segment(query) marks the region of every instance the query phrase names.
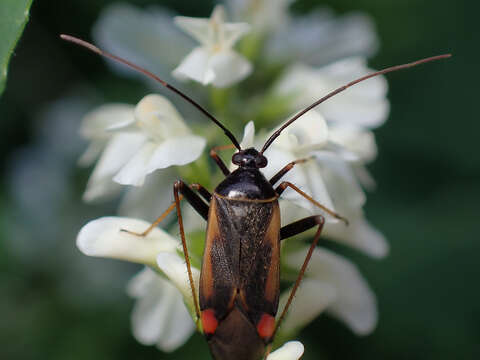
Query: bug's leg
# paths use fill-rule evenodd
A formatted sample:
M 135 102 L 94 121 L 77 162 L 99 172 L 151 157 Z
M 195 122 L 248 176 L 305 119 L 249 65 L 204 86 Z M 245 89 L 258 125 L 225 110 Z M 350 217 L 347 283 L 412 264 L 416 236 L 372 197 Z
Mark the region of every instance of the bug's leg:
M 273 176 L 269 181 L 272 186 L 276 183 L 289 171 L 297 164 L 304 163 L 312 159 L 314 157 L 308 157 L 310 158 L 305 158 L 296 160 L 291 162 L 288 164 Z
M 217 146 L 210 150 L 210 155 L 212 158 L 217 164 L 225 176 L 229 175 L 231 173 L 230 172 L 225 164 L 219 156 L 218 157 L 217 151 L 232 149 L 236 147 L 232 144 L 227 145 Z
M 313 204 L 327 213 L 335 218 L 340 220 L 342 221 L 347 225 L 349 224 L 348 220 L 340 215 L 329 209 L 318 202 L 301 190 L 296 186 L 289 182 L 284 181 L 275 190 L 279 196 L 280 195 L 281 195 L 286 188 L 289 187 L 296 191 L 298 193 Z
M 176 206 L 176 204 L 174 200 L 164 213 L 161 214 L 146 230 L 141 233 L 130 231 L 126 229 L 120 229 L 121 232 L 125 232 L 130 234 L 132 235 L 144 237 L 148 235 L 152 230 L 162 222 L 165 218 Z M 180 200 L 184 199 L 181 195 Z
M 177 212 L 179 228 L 181 237 L 183 250 L 185 258 L 190 285 L 197 319 L 200 319 L 200 310 L 192 273 L 189 254 L 188 253 L 184 230 L 180 204 L 180 196 L 179 192 L 182 194 L 200 215 L 204 214 L 206 219 L 208 216 L 208 211 L 209 207 L 182 181 L 175 181 L 173 190 Z
M 137 236 L 145 237 L 157 226 L 162 222 L 165 218 L 176 206 L 176 202 L 174 200 L 163 214 L 161 214 L 146 230 L 141 233 L 131 231 L 124 229 L 119 230 Z M 207 220 L 208 214 L 208 205 L 206 210 L 200 203 L 203 203 L 204 207 L 205 205 L 201 199 L 197 195 L 190 191 L 186 197 L 187 201 L 191 204 L 204 219 Z M 196 190 L 206 201 L 210 202 L 211 194 L 200 184 L 195 183 L 189 186 Z M 179 201 L 183 200 L 184 196 L 179 194 Z M 194 203 L 199 203 L 198 205 L 199 209 L 194 205 Z
M 320 238 L 320 235 L 325 221 L 323 215 L 315 215 L 297 221 L 282 227 L 280 231 L 280 236 L 281 240 L 302 233 L 315 226 L 319 226 L 304 261 L 288 299 L 286 304 L 277 322 L 272 338 L 273 338 L 284 318 L 290 306 L 303 277 L 314 250 Z
M 266 360 L 268 357 L 270 353 L 272 348 L 272 344 L 271 343 L 267 345 L 266 350 L 264 355 L 263 360 Z
M 190 185 L 190 188 L 194 189 L 209 203 L 211 199 L 211 194 L 206 188 L 201 185 L 197 183 L 194 183 Z

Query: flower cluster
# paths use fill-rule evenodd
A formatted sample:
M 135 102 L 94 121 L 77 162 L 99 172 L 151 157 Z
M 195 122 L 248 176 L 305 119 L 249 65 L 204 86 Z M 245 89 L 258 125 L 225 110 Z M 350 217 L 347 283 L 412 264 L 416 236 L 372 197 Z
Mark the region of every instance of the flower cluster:
M 95 26 L 94 34 L 100 46 L 113 53 L 127 57 L 155 71 L 172 82 L 185 81 L 184 88 L 195 82 L 205 85 L 209 96 L 205 100 L 231 129 L 244 131 L 241 148 L 253 146 L 258 149 L 281 122 L 335 88 L 371 71 L 365 62 L 378 45 L 370 19 L 363 14 L 351 14 L 338 18 L 325 9 L 306 16 L 292 16 L 288 11 L 289 1 L 254 1 L 226 0 L 225 5 L 234 22 L 228 22 L 225 8 L 219 4 L 207 19 L 176 17 L 171 21 L 168 13 L 159 8 L 140 10 L 123 4 L 107 8 Z M 131 280 L 127 291 L 136 301 L 132 316 L 133 333 L 142 344 L 155 344 L 164 351 L 172 351 L 182 345 L 195 330 L 193 302 L 177 228 L 174 221 L 167 220 L 143 238 L 120 230 L 142 233 L 154 218 L 165 210 L 172 200 L 170 186 L 177 177 L 211 186 L 221 179 L 221 172 L 208 166 L 204 146 L 225 143 L 222 133 L 211 126 L 196 127 L 187 104 L 179 104 L 176 108 L 164 95 L 146 95 L 137 105 L 107 104 L 85 115 L 81 133 L 91 143 L 79 162 L 85 166 L 97 161 L 83 197 L 87 202 L 123 194 L 119 212 L 123 217 L 106 217 L 92 221 L 83 227 L 77 238 L 78 248 L 87 255 L 120 259 L 146 265 L 145 269 Z M 375 258 L 387 255 L 388 246 L 384 238 L 365 218 L 363 209 L 366 199 L 364 188 L 372 188 L 375 184 L 365 165 L 375 159 L 377 150 L 372 129 L 382 124 L 388 115 L 387 86 L 384 77 L 375 77 L 309 111 L 284 131 L 265 152 L 270 164 L 263 171 L 267 179 L 288 163 L 298 159 L 309 159 L 288 173 L 284 179 L 294 184 L 324 206 L 347 218 L 350 223 L 348 227 L 292 191 L 285 191 L 280 202 L 283 225 L 315 213 L 325 215 L 324 237 L 355 248 Z M 320 314 L 325 312 L 345 323 L 357 334 L 369 334 L 377 323 L 376 298 L 354 265 L 345 258 L 321 247 L 316 247 L 304 279 L 277 337 L 283 341 L 289 339 Z M 191 242 L 194 282 L 199 280 L 199 262 L 205 226 L 188 206 L 184 210 L 187 235 Z M 282 268 L 287 275 L 298 273 L 308 248 L 306 243 L 289 240 L 282 249 Z M 300 342 L 289 342 L 269 355 L 268 359 L 298 359 L 304 351 Z M 280 310 L 286 302 L 289 292 L 281 293 Z M 198 42 L 191 51 L 192 43 L 181 30 Z

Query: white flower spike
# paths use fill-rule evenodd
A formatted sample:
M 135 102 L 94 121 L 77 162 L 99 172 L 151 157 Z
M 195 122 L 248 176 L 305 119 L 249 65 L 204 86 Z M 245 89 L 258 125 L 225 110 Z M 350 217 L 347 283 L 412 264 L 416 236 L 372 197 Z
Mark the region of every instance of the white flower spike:
M 283 110 L 295 111 L 308 105 L 330 90 L 368 72 L 366 60 L 378 44 L 371 20 L 362 14 L 347 15 L 339 21 L 328 10 L 294 18 L 288 14 L 289 0 L 223 0 L 236 23 L 226 23 L 224 7 L 216 6 L 209 19 L 177 17 L 174 21 L 178 28 L 172 29 L 173 21 L 164 21 L 168 14 L 151 10 L 140 11 L 124 6 L 113 8 L 113 16 L 101 26 L 109 28 L 100 38 L 118 47 L 120 37 L 107 33 L 113 29 L 123 31 L 125 22 L 138 25 L 128 39 L 123 56 L 139 60 L 141 64 L 160 73 L 179 64 L 173 73 L 176 77 L 218 87 L 228 87 L 245 78 L 253 70 L 250 62 L 233 49 L 235 45 L 252 27 L 253 32 L 243 44 L 253 59 L 257 50 L 270 56 L 258 65 L 264 68 L 278 63 L 285 69 L 271 92 L 272 101 L 285 101 Z M 383 236 L 366 221 L 362 208 L 366 200 L 362 187 L 373 184 L 365 165 L 374 160 L 377 150 L 372 129 L 382 124 L 388 115 L 387 86 L 383 77 L 377 77 L 321 105 L 284 131 L 267 150 L 269 164 L 264 173 L 268 178 L 293 160 L 309 158 L 307 162 L 296 165 L 282 180 L 292 182 L 320 203 L 348 219 L 349 227 L 325 213 L 326 222 L 322 236 L 355 248 L 379 259 L 388 253 L 388 245 Z M 117 193 L 127 184 L 136 186 L 123 200 L 120 212 L 125 215 L 146 218 L 163 211 L 171 200 L 170 196 L 157 200 L 156 185 L 170 183 L 179 176 L 175 165 L 183 165 L 196 160 L 204 149 L 205 139 L 192 135 L 178 112 L 168 100 L 158 95 L 148 95 L 137 106 L 117 104 L 105 106 L 92 113 L 84 122 L 82 133 L 91 143 L 81 162 L 88 164 L 99 158 L 84 196 L 88 201 Z M 85 255 L 120 259 L 148 265 L 129 283 L 128 292 L 136 300 L 132 316 L 133 335 L 143 344 L 155 345 L 163 351 L 172 351 L 182 345 L 195 329 L 195 312 L 189 278 L 175 227 L 168 228 L 172 235 L 157 227 L 143 238 L 119 230 L 142 232 L 150 225 L 142 220 L 110 217 L 92 221 L 83 227 L 77 239 L 77 246 Z M 342 257 L 318 247 L 314 251 L 300 288 L 279 332 L 279 339 L 290 338 L 321 313 L 326 312 L 342 321 L 357 334 L 366 335 L 374 329 L 378 317 L 375 296 L 355 266 Z M 283 225 L 322 211 L 291 190 L 286 190 L 280 201 Z M 304 346 L 292 340 L 270 354 L 266 360 L 298 360 L 303 355 Z M 281 261 L 292 270 L 300 270 L 308 247 L 285 246 Z M 245 128 L 242 148 L 262 146 L 264 136 L 255 136 L 255 126 L 251 121 Z M 186 228 L 205 230 L 205 223 L 191 220 L 200 218 L 188 205 L 185 212 Z M 252 109 L 248 116 L 256 119 L 256 99 L 248 100 L 248 91 L 240 103 L 246 109 Z M 180 63 L 179 59 L 191 48 L 188 37 L 180 33 L 179 28 L 199 43 Z M 166 38 L 157 41 L 172 44 L 172 48 L 147 46 L 157 42 L 156 33 Z M 129 55 L 127 50 L 145 48 L 146 52 L 138 58 Z M 193 283 L 198 290 L 200 270 L 192 268 Z M 147 34 L 137 30 L 157 23 L 162 25 Z M 279 310 L 283 308 L 290 291 L 281 293 Z M 198 175 L 210 176 L 210 167 L 202 166 Z M 261 111 L 271 104 L 267 101 L 258 107 Z M 268 130 L 260 128 L 259 133 L 265 136 Z M 156 170 L 168 169 L 147 177 Z M 161 65 L 154 59 L 161 55 Z
M 212 84 L 216 87 L 227 87 L 241 80 L 250 74 L 252 67 L 250 63 L 242 56 L 233 50 L 235 43 L 250 30 L 250 26 L 246 23 L 225 23 L 225 12 L 223 6 L 217 5 L 210 18 L 175 17 L 175 23 L 200 43 L 181 63 L 173 72 L 173 75 L 181 79 L 189 78 L 205 85 Z

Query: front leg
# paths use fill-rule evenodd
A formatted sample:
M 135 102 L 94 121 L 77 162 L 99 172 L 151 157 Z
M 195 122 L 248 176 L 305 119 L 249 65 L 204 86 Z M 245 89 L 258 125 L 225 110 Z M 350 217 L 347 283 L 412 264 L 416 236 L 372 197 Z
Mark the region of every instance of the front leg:
M 225 176 L 229 175 L 230 173 L 229 169 L 227 167 L 220 157 L 218 156 L 217 151 L 232 149 L 236 147 L 232 144 L 227 145 L 217 146 L 210 150 L 210 156 L 217 164 Z
M 288 164 L 273 176 L 269 181 L 272 186 L 276 183 L 288 172 L 297 164 L 305 163 L 307 161 L 312 159 L 314 157 L 310 157 L 308 158 L 300 159 L 293 161 Z
M 182 181 L 178 181 L 174 183 L 174 188 L 180 192 L 179 198 L 179 202 L 185 198 L 196 211 L 199 214 L 206 220 L 208 219 L 208 214 L 209 206 Z M 159 216 L 144 232 L 140 233 L 133 232 L 125 229 L 121 229 L 122 232 L 126 232 L 133 235 L 144 237 L 148 235 L 155 227 L 159 225 L 172 210 L 177 207 L 176 201 L 173 201 L 166 211 Z M 191 187 L 199 192 L 199 194 L 203 197 L 209 202 L 211 198 L 211 194 L 200 184 L 192 184 Z
M 335 218 L 340 220 L 342 221 L 347 225 L 349 224 L 348 219 L 347 219 L 328 208 L 318 202 L 301 190 L 296 186 L 289 182 L 284 181 L 275 190 L 278 195 L 281 195 L 286 188 L 289 187 L 296 191 L 298 193 L 313 204 L 327 213 Z

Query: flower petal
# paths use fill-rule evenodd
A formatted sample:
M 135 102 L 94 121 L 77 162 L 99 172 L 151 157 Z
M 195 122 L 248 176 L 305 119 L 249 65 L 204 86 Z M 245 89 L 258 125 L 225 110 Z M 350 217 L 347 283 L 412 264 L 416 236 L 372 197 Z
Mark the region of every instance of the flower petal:
M 224 46 L 227 48 L 232 48 L 238 40 L 250 31 L 252 27 L 247 23 L 243 22 L 241 23 L 225 23 L 223 28 L 224 32 L 224 42 L 225 42 Z
M 210 18 L 198 18 L 178 16 L 174 20 L 176 25 L 178 26 L 204 46 L 209 47 L 217 45 L 226 48 L 231 48 L 236 42 L 240 38 L 250 30 L 250 25 L 246 23 L 225 23 L 225 11 L 223 5 L 217 5 L 214 9 Z
M 317 247 L 314 251 L 305 275 L 310 278 L 315 279 L 323 283 L 330 284 L 335 288 L 337 297 L 330 305 L 327 310 L 328 313 L 344 322 L 358 335 L 366 335 L 373 331 L 376 325 L 378 316 L 375 296 L 364 279 L 353 264 L 346 259 L 329 251 Z M 307 248 L 305 250 L 286 255 L 286 260 L 287 264 L 299 269 L 303 263 L 306 254 Z
M 107 142 L 104 140 L 92 140 L 85 151 L 84 152 L 80 157 L 78 160 L 78 165 L 83 167 L 90 166 L 98 157 L 99 156 L 106 145 Z
M 335 211 L 335 209 L 326 186 L 322 178 L 322 174 L 318 164 L 314 161 L 310 161 L 304 164 L 295 165 L 295 169 L 287 173 L 282 179 L 282 181 L 288 181 L 292 183 L 325 207 Z M 265 169 L 264 173 L 267 178 L 272 176 L 287 164 L 292 161 L 300 158 L 289 152 L 272 145 L 268 150 L 268 155 L 269 165 Z M 336 222 L 338 221 L 313 204 L 304 197 L 292 189 L 288 189 L 282 194 L 282 198 L 291 201 L 300 206 L 308 210 L 313 214 L 323 214 L 328 222 Z
M 123 185 L 127 185 L 142 186 L 145 180 L 146 175 L 148 175 L 148 166 L 152 156 L 158 146 L 154 143 L 150 141 L 144 143 L 138 151 L 120 170 L 114 177 L 113 180 L 118 183 Z
M 342 223 L 327 223 L 324 228 L 323 235 L 338 242 L 343 243 L 358 249 L 375 258 L 383 258 L 389 253 L 389 246 L 384 236 L 369 223 L 365 218 L 361 210 L 357 210 L 341 214 L 349 219 L 349 224 L 347 227 Z
M 179 136 L 188 135 L 190 131 L 179 113 L 170 101 L 163 96 L 155 94 L 151 94 L 146 96 L 139 102 L 135 108 L 135 117 L 137 120 L 137 125 L 151 138 L 157 142 L 172 138 L 174 136 Z
M 288 336 L 300 330 L 312 321 L 328 307 L 336 297 L 336 288 L 330 284 L 318 281 L 314 279 L 306 278 L 302 281 L 290 308 L 279 330 L 282 336 Z M 279 309 L 283 309 L 286 304 L 292 288 L 282 293 L 279 304 Z
M 363 82 L 353 87 L 339 96 L 334 97 L 316 107 L 316 111 L 320 112 L 329 121 L 347 124 L 353 124 L 363 127 L 378 127 L 386 120 L 389 110 L 389 105 L 386 95 L 388 86 L 385 77 L 377 76 L 368 81 Z M 322 68 L 316 69 L 301 65 L 292 66 L 278 86 L 280 92 L 297 93 L 296 107 L 306 107 L 330 91 L 373 71 L 366 66 L 366 59 L 357 57 L 340 60 Z
M 210 18 L 200 18 L 180 16 L 176 16 L 174 19 L 174 24 L 180 28 L 196 40 L 203 45 L 208 45 L 211 39 Z M 212 13 L 212 17 L 218 17 L 223 15 L 219 12 L 223 12 L 223 7 L 219 6 L 216 6 Z
M 145 264 L 151 266 L 156 267 L 156 257 L 159 252 L 175 252 L 179 244 L 178 241 L 166 232 L 158 228 L 154 228 L 146 237 L 136 236 L 120 230 L 125 229 L 134 232 L 141 233 L 149 227 L 150 223 L 144 221 L 129 218 L 113 217 L 104 217 L 88 222 L 80 231 L 77 237 L 77 246 L 85 255 L 97 257 L 102 257 L 118 259 Z
M 366 196 L 358 182 L 350 165 L 337 155 L 326 151 L 314 152 L 315 159 L 319 165 L 320 170 L 328 192 L 334 200 L 334 204 L 337 211 L 355 208 L 356 209 L 362 207 L 366 201 Z
M 356 176 L 361 184 L 366 190 L 371 191 L 375 190 L 376 186 L 376 182 L 372 175 L 365 165 L 361 164 L 353 164 L 353 170 Z
M 171 69 L 176 66 L 193 45 L 193 41 L 173 24 L 172 14 L 163 8 L 153 6 L 143 9 L 124 3 L 115 3 L 105 8 L 93 29 L 93 35 L 96 44 L 105 50 L 127 59 L 136 64 L 148 69 L 163 79 L 169 81 Z M 140 77 L 145 81 L 146 78 L 126 67 L 112 62 L 108 62 L 116 71 L 133 76 Z M 150 79 L 147 80 L 152 83 Z
M 329 132 L 326 122 L 322 116 L 317 112 L 307 112 L 297 121 L 292 124 L 282 132 L 280 136 L 276 139 L 274 145 L 295 152 L 297 156 L 302 157 L 308 156 L 308 151 L 321 149 L 326 145 Z
M 143 146 L 135 155 L 118 173 L 113 179 L 115 182 L 126 185 L 142 186 L 147 175 L 158 169 L 162 169 L 174 165 L 184 165 L 196 160 L 201 154 L 207 141 L 199 136 L 191 135 L 169 139 L 160 143 L 147 142 Z
M 106 146 L 89 179 L 87 184 L 87 188 L 84 194 L 83 199 L 88 202 L 101 198 L 107 198 L 112 196 L 120 191 L 120 187 L 112 181 L 112 177 L 125 165 L 144 144 L 146 140 L 145 135 L 138 133 L 120 133 L 113 136 Z
M 157 255 L 157 265 L 170 280 L 175 287 L 182 293 L 184 300 L 192 315 L 195 312 L 191 289 L 186 266 L 184 259 L 179 256 L 175 253 L 167 252 L 163 252 Z M 195 289 L 199 289 L 198 285 L 200 276 L 200 271 L 193 267 L 191 268 L 194 282 Z
M 184 165 L 194 161 L 202 154 L 206 144 L 206 140 L 199 136 L 192 135 L 188 136 L 183 136 L 169 139 L 156 146 L 147 167 L 147 173 L 150 173 L 158 169 L 162 169 L 174 165 Z
M 191 79 L 201 83 L 201 84 L 206 85 L 210 84 L 213 80 L 215 76 L 212 70 L 209 66 L 209 61 L 210 55 L 207 49 L 201 47 L 197 47 L 191 51 L 173 71 L 172 75 L 179 79 L 185 80 L 186 79 Z
M 122 216 L 151 220 L 155 219 L 166 210 L 173 200 L 172 189 L 173 184 L 178 178 L 178 174 L 173 168 L 169 168 L 151 175 L 147 177 L 144 185 L 140 187 L 129 187 L 122 199 L 119 208 L 118 213 Z M 161 226 L 164 224 L 169 224 L 169 220 L 165 219 Z
M 375 53 L 378 47 L 378 40 L 372 19 L 365 14 L 357 12 L 344 15 L 336 18 L 332 11 L 326 10 L 321 10 L 293 18 L 289 24 L 274 32 L 271 40 L 267 43 L 266 58 L 272 61 L 285 61 L 292 60 L 304 62 L 311 65 L 321 66 L 346 57 L 355 56 L 370 56 Z M 269 15 L 277 21 L 276 17 Z
M 239 20 L 246 21 L 253 26 L 256 34 L 263 32 L 276 30 L 285 25 L 289 19 L 288 8 L 293 1 L 294 0 L 263 0 L 259 1 L 231 0 L 227 0 L 223 2 L 226 4 L 230 14 L 232 14 L 235 20 Z
M 243 138 L 240 144 L 240 145 L 242 149 L 246 149 L 254 146 L 255 126 L 253 121 L 249 121 L 246 125 L 244 129 L 244 133 Z
M 109 138 L 112 134 L 107 130 L 111 128 L 120 128 L 128 126 L 135 121 L 134 114 L 134 106 L 126 104 L 108 104 L 101 106 L 90 112 L 84 117 L 80 130 L 82 136 L 87 139 Z
M 304 352 L 304 348 L 303 344 L 298 341 L 291 341 L 286 343 L 281 347 L 276 350 L 270 354 L 268 356 L 266 360 L 296 360 L 300 359 Z
M 248 60 L 234 51 L 230 50 L 221 51 L 210 57 L 209 64 L 209 68 L 213 72 L 214 76 L 212 81 L 214 86 L 222 88 L 230 86 L 239 81 L 242 80 L 250 74 L 252 70 L 252 66 Z
M 330 127 L 329 136 L 331 141 L 342 146 L 349 151 L 357 155 L 362 163 L 367 163 L 373 161 L 377 154 L 377 149 L 373 132 L 357 127 L 339 124 Z
M 189 313 L 183 302 L 181 293 L 168 281 L 161 277 L 149 268 L 146 268 L 134 277 L 128 285 L 127 292 L 133 297 L 137 299 L 132 314 L 132 323 L 133 333 L 136 339 L 141 343 L 147 345 L 151 345 L 156 344 L 161 350 L 169 352 L 173 351 L 185 343 L 185 342 L 195 330 L 195 326 Z

